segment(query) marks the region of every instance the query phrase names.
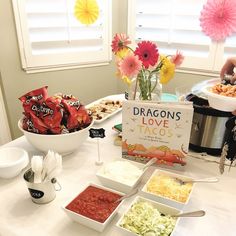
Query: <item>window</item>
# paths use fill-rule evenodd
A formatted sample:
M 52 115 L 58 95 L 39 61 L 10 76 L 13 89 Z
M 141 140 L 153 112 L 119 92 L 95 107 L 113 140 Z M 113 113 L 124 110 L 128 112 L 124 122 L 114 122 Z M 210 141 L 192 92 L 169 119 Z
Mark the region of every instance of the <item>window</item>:
M 14 10 L 19 46 L 23 68 L 28 72 L 33 72 L 43 70 L 49 70 L 61 68 L 107 64 L 111 59 L 110 47 L 111 35 L 111 1 L 101 0 L 97 0 L 99 7 L 99 17 L 94 24 L 87 26 L 81 24 L 74 16 L 74 10 L 75 0 L 12 0 Z
M 236 34 L 226 39 L 225 42 L 218 43 L 212 42 L 210 38 L 204 34 L 201 30 L 199 19 L 202 8 L 206 0 L 144 0 L 129 0 L 128 35 L 137 42 L 140 40 L 150 40 L 156 42 L 161 53 L 166 54 L 174 54 L 177 49 L 183 52 L 185 59 L 181 68 L 184 70 L 214 72 L 218 72 L 222 66 L 225 59 L 230 56 L 236 56 Z

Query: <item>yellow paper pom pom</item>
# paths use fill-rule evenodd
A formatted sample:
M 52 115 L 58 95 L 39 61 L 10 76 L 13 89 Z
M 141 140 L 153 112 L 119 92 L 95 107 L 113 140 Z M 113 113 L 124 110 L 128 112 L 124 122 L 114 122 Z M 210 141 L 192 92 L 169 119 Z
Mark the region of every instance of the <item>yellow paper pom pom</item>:
M 77 20 L 78 20 L 83 24 L 88 25 L 92 24 L 98 19 L 99 13 L 99 8 L 96 0 L 76 0 L 76 2 L 74 10 L 74 14 Z

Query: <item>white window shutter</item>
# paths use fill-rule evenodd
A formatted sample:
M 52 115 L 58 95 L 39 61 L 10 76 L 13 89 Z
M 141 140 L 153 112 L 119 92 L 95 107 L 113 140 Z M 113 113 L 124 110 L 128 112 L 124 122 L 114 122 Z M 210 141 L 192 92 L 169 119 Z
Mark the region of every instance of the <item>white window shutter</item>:
M 18 38 L 20 49 L 23 68 L 27 71 L 59 67 L 83 66 L 88 65 L 108 63 L 111 59 L 110 45 L 111 39 L 111 1 L 101 0 L 97 0 L 99 7 L 99 17 L 94 24 L 87 26 L 81 24 L 74 16 L 74 10 L 75 0 L 12 0 L 13 4 L 16 22 Z
M 216 55 L 216 61 L 215 65 L 214 70 L 219 71 L 226 60 L 227 58 L 232 57 L 236 57 L 236 33 L 235 33 L 231 36 L 226 38 L 226 39 L 224 42 L 218 43 Z
M 207 71 L 213 71 L 214 67 L 217 45 L 211 42 L 211 39 L 204 34 L 201 30 L 199 19 L 201 10 L 206 0 L 144 0 L 129 0 L 128 34 L 132 37 L 131 38 L 137 42 L 141 40 L 148 40 L 156 42 L 161 54 L 174 54 L 178 49 L 184 54 L 185 59 L 181 67 L 183 69 Z

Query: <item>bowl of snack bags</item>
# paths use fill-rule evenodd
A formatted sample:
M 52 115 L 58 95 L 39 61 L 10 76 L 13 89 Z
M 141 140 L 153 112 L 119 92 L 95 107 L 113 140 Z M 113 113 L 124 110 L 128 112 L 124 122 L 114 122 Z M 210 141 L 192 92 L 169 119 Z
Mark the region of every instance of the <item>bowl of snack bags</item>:
M 88 138 L 89 130 L 93 124 L 93 120 L 84 106 L 78 99 L 71 95 L 58 94 L 51 96 L 48 95 L 47 86 L 43 87 L 29 92 L 19 98 L 22 103 L 23 109 L 24 109 L 23 116 L 18 122 L 18 126 L 25 136 L 28 142 L 32 144 L 37 149 L 44 152 L 48 152 L 48 150 L 52 150 L 61 154 L 62 155 L 66 155 L 73 152 Z

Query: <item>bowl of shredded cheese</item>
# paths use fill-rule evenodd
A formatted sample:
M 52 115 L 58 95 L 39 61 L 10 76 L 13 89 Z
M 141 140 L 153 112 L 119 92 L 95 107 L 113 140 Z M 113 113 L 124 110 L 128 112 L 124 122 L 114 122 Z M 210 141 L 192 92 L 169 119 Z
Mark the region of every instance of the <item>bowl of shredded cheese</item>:
M 179 209 L 182 209 L 184 205 L 186 205 L 188 202 L 193 189 L 193 183 L 184 183 L 184 181 L 188 180 L 192 180 L 192 178 L 183 175 L 179 175 L 171 172 L 159 170 L 155 170 L 147 182 L 142 189 L 142 194 L 147 197 L 153 200 L 158 201 L 162 203 L 167 204 L 173 207 L 175 207 Z

